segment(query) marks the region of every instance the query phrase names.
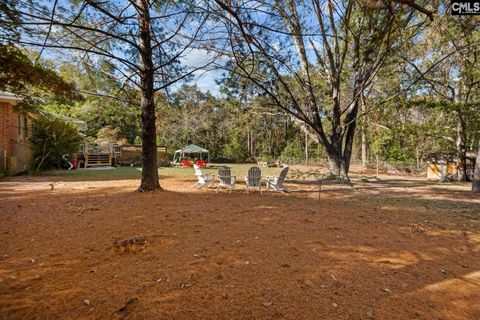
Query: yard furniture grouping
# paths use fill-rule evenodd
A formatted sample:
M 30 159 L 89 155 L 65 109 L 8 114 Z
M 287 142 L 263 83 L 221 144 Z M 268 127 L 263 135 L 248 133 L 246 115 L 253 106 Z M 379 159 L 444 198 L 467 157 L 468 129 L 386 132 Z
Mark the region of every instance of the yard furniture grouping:
M 288 189 L 284 188 L 283 185 L 290 167 L 286 166 L 280 171 L 279 176 L 268 176 L 262 177 L 261 170 L 258 166 L 252 166 L 245 177 L 245 190 L 248 194 L 251 188 L 260 190 L 259 191 L 262 195 L 262 181 L 264 177 L 265 179 L 266 192 L 271 188 L 276 191 L 283 192 L 288 192 Z M 221 188 L 226 188 L 231 193 L 235 188 L 237 177 L 231 174 L 231 169 L 227 167 L 220 167 L 218 170 L 218 183 L 216 189 L 217 194 Z M 204 187 L 209 187 L 214 188 L 216 179 L 214 174 L 209 174 L 203 173 L 200 167 L 196 164 L 194 164 L 195 175 L 197 178 L 197 182 L 192 187 L 196 189 L 200 189 Z

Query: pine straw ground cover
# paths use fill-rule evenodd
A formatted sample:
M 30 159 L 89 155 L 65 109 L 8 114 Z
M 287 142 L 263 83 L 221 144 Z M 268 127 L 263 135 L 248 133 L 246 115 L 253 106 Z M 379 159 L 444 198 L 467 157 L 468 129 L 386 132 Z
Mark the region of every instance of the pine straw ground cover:
M 90 175 L 87 179 L 54 175 L 9 178 L 0 182 L 0 318 L 15 319 L 362 319 L 480 319 L 480 201 L 468 193 L 468 185 L 427 183 L 421 179 L 393 177 L 354 180 L 354 186 L 324 184 L 319 201 L 315 186 L 290 183 L 291 193 L 245 194 L 241 188 L 231 194 L 224 190 L 217 194 L 211 190 L 194 191 L 188 187 L 195 182 L 187 177 L 164 176 L 162 184 L 166 191 L 141 194 L 133 191 L 139 183 L 127 175 L 109 180 L 107 173 L 102 173 L 100 182 Z

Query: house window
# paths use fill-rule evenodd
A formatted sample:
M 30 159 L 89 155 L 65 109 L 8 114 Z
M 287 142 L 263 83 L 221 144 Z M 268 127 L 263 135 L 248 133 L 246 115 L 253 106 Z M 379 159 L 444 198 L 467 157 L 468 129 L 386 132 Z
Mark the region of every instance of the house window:
M 18 131 L 19 139 L 20 141 L 25 140 L 26 140 L 27 136 L 27 118 L 25 114 L 19 114 L 18 117 Z

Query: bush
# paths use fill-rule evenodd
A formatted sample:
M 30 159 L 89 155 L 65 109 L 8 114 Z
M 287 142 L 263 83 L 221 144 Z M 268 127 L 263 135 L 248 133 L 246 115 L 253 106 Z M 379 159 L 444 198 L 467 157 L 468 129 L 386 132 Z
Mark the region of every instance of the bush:
M 295 159 L 299 159 L 304 158 L 304 152 L 302 148 L 302 145 L 299 139 L 295 138 L 295 139 L 289 141 L 282 152 L 280 157 L 283 159 L 291 159 L 291 158 Z
M 261 162 L 265 162 L 270 163 L 274 162 L 274 158 L 266 154 L 264 154 L 260 155 L 257 159 L 257 161 Z
M 62 167 L 63 161 L 62 156 L 65 154 L 72 154 L 77 152 L 81 138 L 77 130 L 72 124 L 66 123 L 58 119 L 41 118 L 41 119 L 35 122 L 33 127 L 31 139 L 33 147 L 33 152 L 32 169 L 36 171 L 40 170 L 58 168 Z
M 102 143 L 106 143 L 115 142 L 117 141 L 119 137 L 120 129 L 118 128 L 114 128 L 110 126 L 108 126 L 101 128 L 97 133 L 97 137 L 96 142 L 100 144 Z
M 244 147 L 239 143 L 235 140 L 227 144 L 225 144 L 222 150 L 222 154 L 224 158 L 235 160 L 235 162 L 242 161 L 245 159 L 246 151 Z
M 404 149 L 398 146 L 394 145 L 390 146 L 384 150 L 383 151 L 383 155 L 386 160 L 391 163 L 396 163 L 400 162 L 403 163 L 407 161 L 407 157 L 405 154 Z
M 160 167 L 171 167 L 171 162 L 169 160 L 163 159 L 162 160 L 158 160 L 157 162 L 157 166 Z

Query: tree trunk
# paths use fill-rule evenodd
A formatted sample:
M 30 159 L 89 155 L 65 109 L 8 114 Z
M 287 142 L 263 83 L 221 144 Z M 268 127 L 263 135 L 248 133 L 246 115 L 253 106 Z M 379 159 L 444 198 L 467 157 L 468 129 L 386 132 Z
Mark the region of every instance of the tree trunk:
M 332 175 L 348 179 L 348 176 L 353 146 L 354 137 L 356 126 L 356 118 L 358 110 L 358 100 L 354 104 L 354 106 L 350 113 L 346 116 L 345 121 L 348 125 L 345 134 L 341 135 L 332 135 L 332 139 L 334 142 L 328 145 L 324 145 L 326 149 L 329 162 L 329 168 Z
M 247 125 L 247 157 L 249 160 L 252 156 L 251 153 L 251 149 L 250 132 L 249 128 Z
M 347 124 L 346 131 L 344 139 L 345 141 L 344 143 L 345 145 L 343 153 L 343 160 L 342 175 L 348 179 L 348 175 L 350 164 L 353 147 L 354 138 L 356 127 L 356 119 L 357 117 L 359 100 L 357 99 L 354 103 L 351 111 L 347 115 L 345 119 L 345 123 Z
M 328 155 L 329 164 L 329 168 L 331 175 L 335 176 L 342 179 L 348 179 L 348 172 L 349 166 L 347 163 L 346 159 L 343 157 L 332 156 Z
M 476 159 L 475 168 L 473 179 L 472 190 L 473 193 L 480 193 L 480 140 L 479 143 L 477 155 Z
M 140 191 L 146 191 L 160 189 L 157 162 L 156 129 L 156 123 L 154 95 L 154 69 L 152 59 L 151 36 L 149 9 L 149 0 L 137 0 L 136 4 L 138 12 L 139 34 L 139 42 L 140 50 L 139 55 L 141 68 L 140 73 L 141 100 L 140 104 L 142 113 L 141 117 L 142 121 L 142 169 L 141 184 L 139 188 Z
M 458 181 L 461 182 L 467 181 L 466 162 L 466 126 L 463 118 L 459 114 L 459 119 L 457 127 L 457 139 L 456 144 L 458 163 Z
M 305 164 L 308 165 L 308 157 L 309 159 L 308 152 L 308 132 L 306 127 L 304 128 L 305 130 Z
M 361 153 L 362 167 L 365 169 L 367 166 L 367 156 L 368 158 L 367 151 L 367 147 L 366 126 L 366 121 L 365 117 L 362 122 L 361 129 Z M 362 97 L 361 106 L 361 111 L 364 115 L 366 111 L 366 107 L 364 99 Z
M 420 163 L 419 154 L 418 145 L 415 150 L 416 156 L 416 167 L 418 171 L 420 168 Z
M 343 121 L 343 125 L 341 124 L 340 89 L 341 88 L 339 74 L 332 84 L 332 92 L 333 102 L 332 119 L 331 123 L 332 127 L 331 144 L 325 145 L 329 159 L 331 173 L 347 180 L 349 170 L 357 121 L 357 117 L 360 97 L 356 94 L 361 92 L 363 89 L 361 80 L 363 77 L 361 73 L 361 69 L 357 69 L 353 95 L 356 97 L 350 106 Z M 360 59 L 360 47 L 359 43 L 360 39 L 357 37 L 355 40 L 355 60 L 354 65 L 358 67 Z
M 329 153 L 328 157 L 329 165 L 329 169 L 332 175 L 336 176 L 340 176 L 341 169 L 342 165 L 342 159 L 336 155 L 330 155 Z

